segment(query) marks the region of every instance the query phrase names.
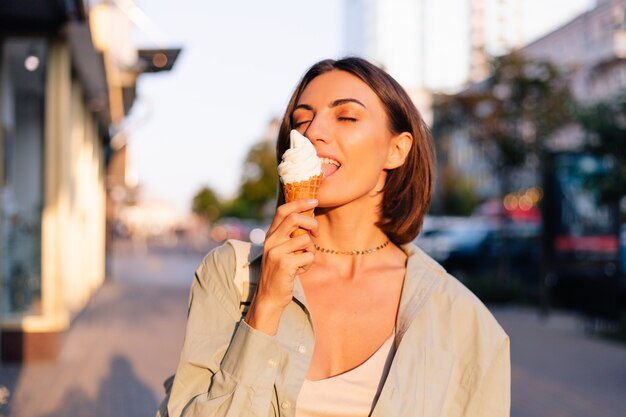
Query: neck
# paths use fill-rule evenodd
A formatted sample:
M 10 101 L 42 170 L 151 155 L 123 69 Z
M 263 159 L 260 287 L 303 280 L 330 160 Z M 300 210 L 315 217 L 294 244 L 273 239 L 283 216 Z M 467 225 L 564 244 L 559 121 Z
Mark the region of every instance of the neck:
M 315 243 L 319 246 L 328 249 L 345 252 L 356 250 L 365 250 L 377 247 L 386 241 L 387 237 L 376 225 L 379 219 L 378 198 L 376 202 L 360 202 L 356 201 L 350 204 L 335 208 L 324 208 L 316 210 L 316 218 L 318 222 L 320 234 Z

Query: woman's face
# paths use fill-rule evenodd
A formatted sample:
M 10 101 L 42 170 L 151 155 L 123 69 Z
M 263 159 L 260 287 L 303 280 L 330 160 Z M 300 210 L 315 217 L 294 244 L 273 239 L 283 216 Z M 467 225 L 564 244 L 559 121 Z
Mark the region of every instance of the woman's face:
M 357 77 L 347 72 L 335 70 L 323 74 L 312 80 L 305 89 L 297 103 L 292 116 L 293 126 L 313 143 L 318 155 L 322 160 L 322 166 L 325 176 L 319 191 L 318 198 L 320 207 L 336 207 L 359 199 L 377 197 L 376 202 L 381 198 L 386 176 L 385 169 L 394 168 L 400 164 L 394 164 L 398 137 L 389 130 L 387 117 L 383 106 L 378 97 L 370 87 Z

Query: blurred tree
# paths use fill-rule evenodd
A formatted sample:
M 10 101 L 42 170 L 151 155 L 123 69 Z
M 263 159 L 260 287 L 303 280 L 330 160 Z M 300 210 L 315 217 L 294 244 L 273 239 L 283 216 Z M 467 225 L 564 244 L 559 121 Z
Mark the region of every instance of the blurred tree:
M 476 84 L 457 95 L 440 97 L 434 107 L 435 121 L 433 130 L 436 137 L 445 135 L 451 131 L 464 131 L 471 140 L 479 143 L 498 180 L 501 201 L 506 194 L 513 192 L 512 177 L 518 168 L 527 167 L 539 172 L 542 151 L 546 140 L 558 129 L 572 122 L 573 100 L 566 77 L 551 62 L 530 60 L 519 53 L 515 53 L 493 59 L 491 63 L 491 76 L 483 82 Z M 508 277 L 508 246 L 509 230 L 504 221 L 503 240 L 503 254 L 499 272 L 500 277 Z
M 212 222 L 219 218 L 222 210 L 222 206 L 214 191 L 210 188 L 205 186 L 197 192 L 192 201 L 192 211 L 197 214 L 203 217 L 210 222 Z
M 479 202 L 479 198 L 475 190 L 474 185 L 471 180 L 461 177 L 455 173 L 449 167 L 444 170 L 442 177 L 443 187 L 443 212 L 448 215 L 459 216 L 469 216 Z
M 443 96 L 436 105 L 435 111 L 436 119 L 433 129 L 435 134 L 454 129 L 465 129 L 471 139 L 480 143 L 501 181 L 501 190 L 503 195 L 511 191 L 509 174 L 515 169 L 523 166 L 531 159 L 538 164 L 539 154 L 543 147 L 543 141 L 559 128 L 572 121 L 571 109 L 573 101 L 566 78 L 551 62 L 529 60 L 517 52 L 501 57 L 495 58 L 490 65 L 492 69 L 490 78 L 454 96 Z
M 613 202 L 618 201 L 626 196 L 626 93 L 621 94 L 610 100 L 600 102 L 587 106 L 581 106 L 577 112 L 577 118 L 584 130 L 590 134 L 587 143 L 587 150 L 597 155 L 604 156 L 611 156 L 618 165 L 619 176 L 603 176 L 593 185 L 600 190 L 600 195 L 603 202 Z
M 278 179 L 277 168 L 274 145 L 272 141 L 264 141 L 253 146 L 249 151 L 245 161 L 243 175 L 239 192 L 236 198 L 230 202 L 224 212 L 224 216 L 243 218 L 248 218 L 260 220 L 264 217 L 263 208 L 276 197 Z

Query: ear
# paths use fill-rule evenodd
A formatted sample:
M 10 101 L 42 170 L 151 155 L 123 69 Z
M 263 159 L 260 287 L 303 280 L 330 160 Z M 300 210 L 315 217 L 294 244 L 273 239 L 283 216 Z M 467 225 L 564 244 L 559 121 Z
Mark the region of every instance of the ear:
M 389 170 L 394 169 L 404 164 L 413 143 L 413 138 L 411 134 L 407 132 L 404 132 L 391 138 L 386 162 L 383 168 Z

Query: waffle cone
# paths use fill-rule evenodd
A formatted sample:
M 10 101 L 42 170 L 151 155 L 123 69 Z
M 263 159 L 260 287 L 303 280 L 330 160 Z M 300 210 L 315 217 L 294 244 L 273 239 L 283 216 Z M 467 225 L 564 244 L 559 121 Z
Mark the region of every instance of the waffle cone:
M 319 175 L 312 177 L 304 181 L 283 184 L 285 198 L 286 202 L 291 202 L 296 200 L 316 198 L 320 183 L 323 177 L 323 173 Z M 295 237 L 309 232 L 305 229 L 299 228 L 290 234 L 291 237 Z M 302 213 L 302 214 L 314 217 L 314 210 L 309 210 Z

